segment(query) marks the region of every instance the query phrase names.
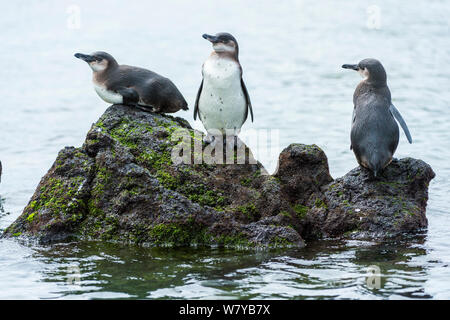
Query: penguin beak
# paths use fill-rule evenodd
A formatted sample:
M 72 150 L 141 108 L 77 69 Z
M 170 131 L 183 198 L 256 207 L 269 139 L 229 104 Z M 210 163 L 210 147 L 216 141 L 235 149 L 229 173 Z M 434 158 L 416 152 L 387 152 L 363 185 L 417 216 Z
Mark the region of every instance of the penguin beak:
M 76 53 L 74 56 L 77 58 L 82 60 L 88 63 L 96 61 L 96 60 L 93 56 L 89 55 L 82 54 L 80 53 Z
M 357 71 L 359 70 L 359 68 L 357 64 L 345 64 L 341 66 L 343 67 L 341 68 L 347 69 L 351 69 Z
M 212 43 L 216 43 L 220 42 L 218 38 L 218 37 L 206 34 L 203 34 L 202 37 L 207 40 L 211 42 Z

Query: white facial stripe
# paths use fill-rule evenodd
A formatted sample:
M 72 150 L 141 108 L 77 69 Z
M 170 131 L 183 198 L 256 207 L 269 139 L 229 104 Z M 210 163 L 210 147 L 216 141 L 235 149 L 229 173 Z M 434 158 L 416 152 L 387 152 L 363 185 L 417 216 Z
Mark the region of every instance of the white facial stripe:
M 235 47 L 231 46 L 232 45 L 227 45 L 223 43 L 216 43 L 214 44 L 213 45 L 213 49 L 217 52 L 233 52 L 235 51 Z
M 368 72 L 367 68 L 363 68 L 365 69 L 359 69 L 358 72 L 361 76 L 362 78 L 363 76 L 364 80 L 368 79 L 369 75 L 369 70 Z
M 101 60 L 103 61 L 97 62 L 98 61 L 90 62 L 89 65 L 94 72 L 102 71 L 106 69 L 107 65 L 107 61 L 105 60 Z

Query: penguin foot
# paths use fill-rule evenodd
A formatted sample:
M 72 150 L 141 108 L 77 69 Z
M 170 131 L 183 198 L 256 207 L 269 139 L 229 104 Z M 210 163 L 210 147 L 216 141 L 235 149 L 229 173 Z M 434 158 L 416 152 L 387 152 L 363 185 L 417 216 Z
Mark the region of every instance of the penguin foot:
M 211 135 L 208 133 L 207 135 L 203 137 L 203 142 L 207 144 L 211 144 L 211 143 L 215 142 L 216 138 L 215 140 L 215 136 Z
M 214 137 L 213 141 L 208 144 L 213 148 L 215 148 L 217 143 L 217 139 Z
M 366 168 L 362 166 L 361 167 L 360 167 L 363 174 L 363 178 L 368 182 L 377 181 L 381 180 L 380 173 L 379 171 L 376 175 L 372 170 Z
M 140 105 L 138 104 L 133 104 L 135 105 L 130 105 L 142 111 L 152 113 L 152 112 L 156 112 L 153 107 Z

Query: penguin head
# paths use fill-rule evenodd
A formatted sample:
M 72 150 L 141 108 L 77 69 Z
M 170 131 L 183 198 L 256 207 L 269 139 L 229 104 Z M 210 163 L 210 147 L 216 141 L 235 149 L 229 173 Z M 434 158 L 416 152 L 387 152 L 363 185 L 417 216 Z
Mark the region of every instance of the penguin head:
M 89 55 L 78 53 L 77 53 L 73 56 L 84 61 L 88 63 L 91 68 L 94 72 L 100 72 L 106 70 L 107 68 L 114 67 L 118 65 L 115 59 L 109 54 L 105 52 L 99 51 L 93 53 Z
M 355 70 L 359 72 L 364 79 L 366 81 L 373 84 L 381 84 L 381 85 L 386 83 L 386 78 L 387 78 L 385 70 L 382 64 L 378 60 L 371 58 L 366 59 L 362 60 L 357 64 L 346 64 L 342 65 L 342 68 Z
M 203 38 L 211 42 L 213 46 L 214 51 L 217 53 L 229 53 L 234 55 L 237 56 L 238 54 L 239 49 L 237 41 L 231 34 L 224 32 L 220 33 L 218 33 L 214 35 L 203 34 Z

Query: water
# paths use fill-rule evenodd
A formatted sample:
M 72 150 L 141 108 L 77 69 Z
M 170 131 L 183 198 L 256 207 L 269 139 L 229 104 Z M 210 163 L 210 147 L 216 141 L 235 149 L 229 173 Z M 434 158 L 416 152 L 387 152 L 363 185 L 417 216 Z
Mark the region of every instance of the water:
M 450 79 L 449 3 L 444 1 L 365 1 L 344 3 L 333 1 L 269 1 L 188 2 L 180 0 L 162 2 L 25 1 L 5 2 L 2 7 L 0 23 L 2 46 L 0 53 L 1 138 L 0 155 L 4 170 L 0 186 L 5 212 L 0 214 L 0 228 L 5 228 L 17 218 L 33 193 L 40 179 L 52 164 L 58 151 L 66 145 L 81 145 L 89 128 L 108 106 L 97 97 L 91 85 L 91 72 L 85 64 L 73 57 L 74 53 L 102 50 L 112 53 L 120 63 L 143 66 L 165 75 L 174 81 L 189 103 L 191 111 L 176 114 L 185 118 L 196 128 L 202 129 L 201 123 L 192 120 L 192 107 L 201 78 L 200 68 L 212 48 L 200 35 L 228 30 L 238 38 L 245 80 L 254 106 L 255 122 L 245 124 L 244 130 L 271 129 L 280 139 L 272 141 L 274 152 L 269 155 L 256 151 L 258 158 L 272 170 L 279 151 L 293 142 L 314 143 L 325 149 L 333 177 L 341 176 L 357 165 L 349 147 L 349 133 L 353 91 L 360 79 L 356 73 L 339 68 L 344 63 L 355 63 L 366 57 L 377 57 L 386 68 L 393 101 L 409 125 L 414 141 L 410 146 L 402 133 L 396 157 L 412 156 L 428 162 L 438 174 L 430 185 L 428 209 L 429 228 L 427 233 L 399 243 L 388 243 L 323 241 L 309 244 L 304 250 L 288 251 L 251 252 L 216 249 L 156 249 L 101 243 L 75 243 L 45 247 L 19 243 L 13 240 L 0 240 L 0 298 L 321 298 L 390 299 L 423 298 L 450 299 L 450 225 L 448 196 L 450 167 L 449 163 Z M 370 289 L 366 283 L 367 266 L 378 266 L 382 273 L 380 290 Z M 74 271 L 79 269 L 81 278 L 73 277 Z M 80 10 L 79 29 L 76 13 Z

